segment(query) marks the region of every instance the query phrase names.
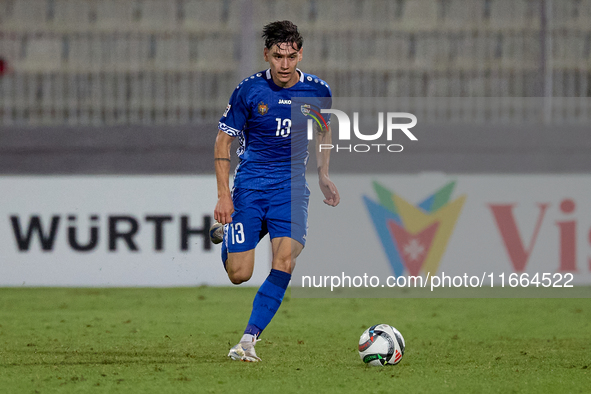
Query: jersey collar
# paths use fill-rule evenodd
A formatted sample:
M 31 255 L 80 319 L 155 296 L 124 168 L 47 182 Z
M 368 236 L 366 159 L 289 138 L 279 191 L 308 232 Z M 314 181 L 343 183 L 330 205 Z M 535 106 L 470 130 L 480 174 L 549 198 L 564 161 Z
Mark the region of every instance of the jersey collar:
M 296 70 L 299 74 L 300 75 L 299 82 L 304 82 L 304 73 L 298 68 L 296 68 Z M 270 68 L 266 70 L 266 79 L 272 79 L 271 72 Z

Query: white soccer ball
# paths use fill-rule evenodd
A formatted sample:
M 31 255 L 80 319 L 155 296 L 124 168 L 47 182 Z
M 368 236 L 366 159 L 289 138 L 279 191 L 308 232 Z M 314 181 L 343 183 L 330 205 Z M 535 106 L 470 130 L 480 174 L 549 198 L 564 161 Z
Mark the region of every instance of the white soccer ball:
M 371 327 L 364 331 L 360 338 L 358 350 L 361 360 L 368 365 L 375 366 L 393 365 L 398 364 L 401 360 L 405 350 L 405 340 L 397 329 L 387 324 L 379 324 Z

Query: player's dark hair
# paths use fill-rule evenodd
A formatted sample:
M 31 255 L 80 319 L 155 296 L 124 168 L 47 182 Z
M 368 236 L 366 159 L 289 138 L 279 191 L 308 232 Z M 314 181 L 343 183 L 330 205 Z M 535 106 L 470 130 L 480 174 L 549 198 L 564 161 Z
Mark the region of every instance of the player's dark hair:
M 289 21 L 286 20 L 282 21 L 278 21 L 270 23 L 264 26 L 262 36 L 265 41 L 265 46 L 268 50 L 275 44 L 279 45 L 283 43 L 290 44 L 294 49 L 298 50 L 302 48 L 303 43 L 303 39 L 298 30 L 296 25 Z

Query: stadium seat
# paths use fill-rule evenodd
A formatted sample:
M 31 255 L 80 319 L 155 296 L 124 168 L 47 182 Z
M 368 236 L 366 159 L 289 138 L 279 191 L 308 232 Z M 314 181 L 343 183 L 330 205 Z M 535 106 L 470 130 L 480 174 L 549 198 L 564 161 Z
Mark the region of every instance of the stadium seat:
M 50 74 L 44 74 L 41 78 L 42 87 L 41 106 L 41 122 L 45 124 L 50 123 L 54 123 L 63 124 L 64 120 L 64 97 L 63 92 L 65 83 L 63 74 L 57 73 Z
M 15 0 L 12 2 L 8 2 L 4 1 L 2 6 L 4 9 L 5 14 L 2 18 L 6 27 L 12 30 L 23 31 L 40 30 L 44 28 L 47 19 L 48 9 L 46 0 Z
M 479 35 L 476 38 L 474 49 L 474 62 L 482 62 L 479 64 L 489 64 L 492 62 L 499 62 L 503 55 L 503 35 L 497 32 L 489 31 Z
M 150 36 L 139 34 L 131 34 L 118 32 L 110 34 L 83 34 L 71 35 L 69 41 L 69 54 L 67 60 L 67 64 L 68 70 L 78 72 L 91 71 L 89 72 L 108 71 L 140 71 L 148 67 L 150 47 Z
M 62 64 L 62 40 L 55 36 L 30 36 L 24 41 L 25 47 L 25 57 L 15 66 L 19 71 L 38 72 L 46 72 L 59 70 Z
M 126 65 L 130 71 L 140 71 L 145 69 L 150 55 L 150 46 L 151 42 L 149 36 L 138 34 L 132 34 L 127 39 L 119 48 L 120 52 L 120 55 L 117 60 Z
M 591 1 L 587 0 L 583 0 L 579 1 L 552 1 L 549 18 L 553 28 L 588 28 L 591 24 Z
M 591 1 L 588 0 L 581 3 L 581 7 L 579 13 L 579 18 L 578 23 L 579 27 L 584 28 L 588 28 L 591 24 Z
M 409 66 L 409 47 L 410 41 L 408 33 L 399 31 L 395 32 L 389 31 L 374 31 L 376 32 L 366 33 L 356 38 L 358 46 L 366 47 L 362 57 L 354 51 L 352 53 L 355 58 L 358 65 L 362 66 L 367 63 L 372 64 L 379 69 L 396 70 Z M 370 40 L 372 45 L 364 45 L 365 40 Z
M 87 30 L 90 24 L 94 23 L 96 16 L 95 3 L 85 0 L 53 0 L 53 17 L 51 21 L 53 30 L 58 29 L 61 31 L 80 31 Z
M 447 28 L 452 30 L 464 30 L 476 28 L 482 23 L 484 12 L 484 0 L 450 0 L 441 4 L 446 4 L 446 8 L 442 18 L 442 24 Z
M 578 32 L 571 32 L 557 31 L 553 36 L 553 60 L 556 66 L 571 67 L 583 66 L 589 62 L 590 58 L 589 54 L 591 43 L 591 37 L 589 37 L 589 33 L 585 34 Z
M 400 32 L 396 32 L 391 34 L 388 42 L 388 47 L 393 57 L 393 62 L 397 68 L 405 68 L 410 66 L 411 54 L 411 44 L 410 35 L 407 33 Z
M 433 67 L 436 63 L 438 58 L 442 57 L 446 50 L 447 40 L 440 40 L 440 35 L 437 33 L 425 32 L 421 32 L 415 34 L 415 42 L 416 50 L 413 63 L 416 66 L 427 68 Z
M 490 2 L 490 8 L 489 23 L 490 27 L 497 29 L 508 28 L 516 28 L 521 29 L 527 27 L 539 26 L 540 16 L 540 10 L 539 3 L 509 0 L 495 0 Z
M 21 33 L 15 33 L 8 35 L 0 36 L 0 56 L 5 62 L 5 66 L 8 65 L 8 68 L 20 59 L 21 53 L 23 34 Z
M 534 31 L 529 31 L 526 33 L 521 35 L 520 40 L 522 41 L 523 49 L 523 53 L 522 57 L 523 61 L 522 65 L 528 67 L 539 63 L 541 55 L 541 43 L 539 35 Z
M 281 20 L 289 20 L 304 29 L 309 20 L 310 14 L 310 7 L 309 2 L 305 1 L 283 0 L 278 0 L 276 1 L 253 1 L 255 9 L 254 15 L 255 29 L 259 30 L 266 24 L 272 21 Z M 343 1 L 338 1 L 339 4 L 346 3 Z M 235 6 L 239 8 L 239 4 Z
M 139 11 L 135 2 L 128 0 L 102 0 L 96 3 L 96 28 L 106 31 L 111 31 L 133 30 L 140 16 Z
M 169 37 L 158 37 L 155 41 L 155 48 L 154 65 L 157 70 L 188 70 L 190 66 L 189 61 L 189 40 L 187 34 L 177 34 Z
M 69 36 L 68 45 L 68 56 L 66 60 L 66 66 L 68 71 L 77 72 L 90 70 L 94 68 L 98 68 L 100 65 L 94 58 L 95 49 L 90 36 L 86 34 L 73 34 Z
M 314 68 L 320 66 L 326 56 L 323 52 L 324 42 L 324 38 L 323 34 L 317 33 L 319 34 L 312 34 L 308 37 L 305 37 L 304 49 L 302 66 L 304 70 L 310 68 Z
M 502 98 L 508 97 L 509 93 L 509 89 L 510 81 L 507 75 L 499 70 L 492 72 L 490 83 L 490 93 L 491 97 L 495 97 Z
M 227 15 L 225 9 L 224 1 L 214 0 L 188 0 L 183 3 L 183 15 L 182 26 L 190 30 L 207 31 L 214 29 L 219 29 L 227 23 Z
M 190 119 L 190 109 L 193 104 L 191 101 L 190 78 L 191 73 L 183 73 L 174 78 L 171 81 L 173 87 L 170 99 L 171 109 L 169 117 L 169 123 L 182 124 L 188 123 Z
M 143 94 L 142 83 L 144 78 L 146 78 L 146 73 L 134 73 L 129 75 L 128 82 L 128 90 L 129 98 L 127 101 L 126 106 L 129 113 L 129 122 L 136 124 L 141 124 L 142 102 Z
M 234 55 L 234 47 L 233 36 L 229 35 L 211 34 L 213 35 L 202 35 L 197 41 L 197 54 L 196 63 L 202 69 L 207 70 L 226 69 L 229 65 L 233 67 Z
M 481 74 L 480 76 L 477 72 L 473 72 L 473 73 L 466 81 L 466 87 L 465 85 L 466 92 L 466 96 L 471 97 L 486 97 L 486 93 L 485 80 Z
M 451 36 L 452 41 L 450 44 L 450 60 L 452 65 L 463 69 L 473 69 L 478 63 L 479 58 L 478 57 L 477 52 L 479 36 L 471 33 L 457 33 Z
M 401 20 L 401 25 L 407 29 L 412 31 L 419 30 L 432 30 L 436 28 L 438 24 L 438 2 L 430 0 L 414 0 L 410 1 L 406 1 L 404 7 L 403 17 Z
M 316 27 L 325 30 L 332 30 L 337 29 L 346 30 L 345 28 L 356 19 L 354 12 L 354 2 L 350 0 L 335 1 L 327 0 L 317 0 L 316 2 L 315 19 Z
M 359 28 L 370 26 L 376 26 L 388 28 L 395 28 L 401 23 L 402 12 L 404 8 L 404 2 L 384 0 L 374 0 L 376 1 L 364 2 L 355 2 L 353 7 L 354 19 L 357 19 L 357 24 Z
M 326 37 L 330 39 L 331 44 L 327 46 L 328 51 L 327 54 L 327 60 L 326 64 L 332 67 L 341 69 L 346 68 L 349 63 L 350 59 L 350 52 L 352 52 L 352 48 L 349 47 L 349 43 L 348 39 L 344 36 L 338 33 L 326 34 Z
M 166 31 L 174 29 L 178 27 L 177 20 L 178 10 L 176 1 L 144 0 L 138 4 L 141 4 L 137 11 L 139 14 L 139 24 L 142 29 L 148 31 Z
M 501 41 L 501 47 L 500 58 L 504 66 L 515 66 L 519 63 L 523 64 L 526 55 L 523 36 L 522 34 L 504 33 L 500 39 Z
M 575 19 L 575 16 L 573 15 L 572 2 L 568 1 L 553 1 L 551 9 L 551 22 L 553 27 L 564 26 Z

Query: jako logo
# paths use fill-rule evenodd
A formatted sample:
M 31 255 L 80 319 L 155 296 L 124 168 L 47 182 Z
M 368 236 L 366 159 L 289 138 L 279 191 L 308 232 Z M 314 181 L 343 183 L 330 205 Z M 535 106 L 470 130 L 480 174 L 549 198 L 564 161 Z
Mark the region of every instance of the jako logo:
M 313 140 L 313 126 L 315 121 L 321 129 L 329 127 L 322 114 L 334 114 L 339 122 L 339 140 L 344 141 L 351 141 L 351 123 L 347 114 L 341 110 L 333 109 L 322 109 L 318 110 L 307 104 L 303 104 L 300 109 L 305 116 L 309 116 L 313 119 L 308 119 L 307 126 L 307 134 L 308 140 Z M 418 141 L 416 137 L 409 129 L 417 125 L 417 117 L 411 113 L 397 112 L 388 112 L 386 115 L 386 139 L 391 142 L 394 130 L 400 130 L 412 141 Z M 338 153 L 341 150 L 352 152 L 358 152 L 363 153 L 375 149 L 378 153 L 382 147 L 389 152 L 395 153 L 403 151 L 403 146 L 399 144 L 351 144 L 347 145 L 319 144 L 319 151 L 335 149 Z M 353 112 L 353 132 L 356 138 L 363 141 L 375 141 L 382 137 L 384 130 L 384 112 L 378 112 L 378 130 L 373 134 L 362 134 L 359 128 L 359 112 Z M 394 119 L 402 119 L 410 119 L 410 123 L 394 123 Z
M 448 202 L 456 182 L 451 182 L 415 206 L 385 188 L 374 181 L 373 186 L 379 200 L 379 204 L 364 195 L 363 198 L 393 270 L 395 276 L 403 275 L 405 270 L 413 276 L 429 272 L 433 274 L 437 272 L 439 264 L 467 196 L 463 195 L 453 201 Z

